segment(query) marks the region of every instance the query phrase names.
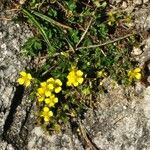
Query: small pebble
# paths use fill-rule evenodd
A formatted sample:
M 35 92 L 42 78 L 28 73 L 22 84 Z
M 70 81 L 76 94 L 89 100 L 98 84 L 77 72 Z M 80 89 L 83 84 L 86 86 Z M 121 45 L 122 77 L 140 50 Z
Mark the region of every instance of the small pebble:
M 4 42 L 1 46 L 2 49 L 6 51 L 6 44 Z
M 142 50 L 138 47 L 133 47 L 133 49 L 131 53 L 133 56 L 137 56 L 141 54 L 142 54 Z
M 127 4 L 124 0 L 121 7 L 124 9 L 127 8 Z

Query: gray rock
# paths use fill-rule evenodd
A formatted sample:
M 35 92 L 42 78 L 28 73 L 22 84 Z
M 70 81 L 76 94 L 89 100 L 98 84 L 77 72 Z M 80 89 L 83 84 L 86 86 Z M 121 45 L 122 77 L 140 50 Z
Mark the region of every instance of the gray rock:
M 134 0 L 134 2 L 133 0 L 134 4 L 141 5 L 142 4 L 142 0 Z
M 148 8 L 145 8 L 141 9 L 135 12 L 135 24 L 137 28 L 137 29 L 141 31 L 141 30 L 148 31 L 146 30 L 150 29 L 150 16 L 149 9 Z
M 148 0 L 143 0 L 143 3 L 148 3 L 150 1 Z
M 4 7 L 4 0 L 1 0 L 0 3 L 0 11 L 2 11 Z
M 144 114 L 145 114 L 145 116 L 148 118 L 149 125 L 150 125 L 150 86 L 149 87 L 147 87 L 147 89 L 145 90 L 145 92 L 144 92 L 144 101 L 143 101 Z M 149 127 L 150 127 L 150 126 Z
M 143 101 L 143 97 L 139 97 L 134 94 L 134 89 L 131 89 L 128 91 L 125 91 L 118 86 L 108 93 L 108 97 L 100 95 L 99 99 L 100 103 L 99 104 L 99 109 L 95 112 L 95 116 L 90 117 L 88 117 L 92 115 L 85 115 L 88 116 L 83 122 L 87 129 L 89 133 L 91 139 L 96 145 L 99 149 L 118 150 L 123 150 L 121 149 L 129 150 L 127 149 L 140 150 L 148 149 L 150 148 L 149 119 L 149 113 L 150 109 L 149 104 L 149 87 L 145 92 L 144 97 L 145 97 Z M 125 96 L 126 92 L 128 93 L 132 93 L 130 96 L 130 100 Z M 90 112 L 88 113 L 92 114 L 94 113 Z M 89 126 L 86 125 L 88 124 Z
M 143 49 L 143 53 L 139 56 L 138 61 L 140 62 L 141 66 L 144 66 L 145 62 L 149 61 L 150 59 L 150 37 L 149 37 L 143 41 L 144 48 Z
M 21 104 L 22 98 L 17 92 L 19 92 L 20 87 L 17 87 L 16 81 L 18 77 L 18 73 L 22 70 L 23 70 L 26 65 L 28 61 L 27 59 L 22 59 L 20 56 L 19 51 L 21 46 L 27 39 L 29 37 L 33 36 L 32 32 L 30 31 L 28 27 L 20 23 L 20 26 L 19 24 L 12 21 L 0 20 L 0 137 L 3 138 L 4 142 L 0 143 L 0 147 L 4 147 L 4 149 L 12 150 L 14 146 L 14 144 L 10 145 L 11 141 L 14 141 L 15 135 L 10 138 L 11 140 L 7 137 L 7 133 L 11 133 L 12 129 L 15 134 L 18 133 L 18 135 L 21 128 L 17 125 L 14 123 L 18 121 L 18 123 L 22 124 L 24 122 L 21 120 L 25 119 L 26 115 L 26 110 L 28 106 L 27 107 L 27 103 L 23 105 L 22 104 L 21 111 L 16 112 L 19 107 L 18 105 Z M 2 13 L 0 13 L 1 17 L 6 14 Z M 17 113 L 19 114 L 20 113 L 20 117 L 19 119 L 19 115 L 15 118 Z M 25 112 L 25 114 L 22 113 Z M 6 149 L 5 147 L 6 144 Z

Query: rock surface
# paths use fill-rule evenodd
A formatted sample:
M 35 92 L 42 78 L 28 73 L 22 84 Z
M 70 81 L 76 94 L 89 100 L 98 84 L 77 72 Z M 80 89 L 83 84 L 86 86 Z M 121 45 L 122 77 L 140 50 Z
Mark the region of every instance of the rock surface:
M 26 25 L 19 22 L 4 20 L 0 20 L 0 150 L 80 150 L 89 149 L 83 144 L 83 140 L 76 134 L 72 130 L 74 124 L 68 124 L 67 128 L 63 133 L 50 135 L 46 133 L 39 127 L 35 125 L 35 120 L 32 111 L 34 104 L 30 101 L 29 101 L 27 96 L 29 91 L 26 91 L 21 87 L 16 84 L 16 81 L 19 71 L 24 69 L 28 65 L 28 60 L 20 57 L 20 46 L 24 43 L 27 38 L 33 36 L 32 33 Z M 84 127 L 93 149 L 102 150 L 150 150 L 150 86 L 146 87 L 140 83 L 137 84 L 135 88 L 123 89 L 125 88 L 116 84 L 112 86 L 110 79 L 106 79 L 105 84 L 109 86 L 107 95 L 98 95 L 98 103 L 96 111 L 89 109 L 85 115 L 85 119 L 81 121 L 82 126 Z M 137 15 L 136 22 L 137 28 L 146 30 L 150 29 L 150 24 L 149 19 L 143 24 L 145 13 L 142 14 L 143 11 L 148 13 L 150 17 L 149 9 L 142 9 L 136 13 L 141 15 Z M 144 42 L 144 47 L 143 52 L 138 59 L 142 67 L 150 58 L 150 46 L 148 37 Z M 141 1 L 135 1 L 135 4 L 141 4 Z M 1 12 L 1 18 L 7 14 Z M 122 1 L 118 0 L 118 4 Z M 116 1 L 112 1 L 113 4 Z

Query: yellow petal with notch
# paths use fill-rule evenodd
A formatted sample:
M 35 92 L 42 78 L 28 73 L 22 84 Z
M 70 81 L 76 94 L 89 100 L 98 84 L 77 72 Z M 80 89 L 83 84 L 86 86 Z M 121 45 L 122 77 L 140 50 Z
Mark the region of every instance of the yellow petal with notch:
M 51 96 L 51 92 L 49 91 L 45 91 L 45 95 L 48 97 Z
M 52 117 L 53 116 L 53 112 L 51 111 L 49 111 L 49 116 Z
M 44 119 L 45 122 L 48 122 L 49 121 L 49 117 L 47 116 L 45 116 Z
M 26 72 L 22 71 L 21 73 L 20 71 L 20 75 L 24 77 L 27 75 Z
M 69 81 L 65 84 L 67 84 L 67 86 L 71 86 L 71 83 Z
M 74 82 L 73 84 L 75 87 L 79 85 L 79 83 L 78 82 Z
M 26 82 L 24 83 L 27 88 L 30 84 L 31 83 L 30 80 L 26 80 L 28 81 L 24 81 Z
M 140 68 L 136 68 L 135 70 L 134 68 L 134 73 L 138 73 L 142 71 L 141 70 Z
M 79 70 L 76 72 L 77 76 L 82 76 L 83 74 L 84 73 L 80 70 Z
M 25 81 L 24 78 L 20 78 L 16 81 L 21 85 L 23 85 Z
M 141 79 L 141 73 L 136 73 L 135 76 L 136 79 L 139 80 Z
M 81 84 L 82 84 L 84 79 L 82 78 L 78 78 L 77 81 Z
M 55 87 L 55 93 L 59 93 L 60 92 L 62 88 L 61 87 L 57 87 L 56 89 Z
M 61 80 L 57 79 L 55 80 L 55 84 L 56 84 L 60 86 L 62 86 L 62 84 Z
M 31 74 L 28 73 L 27 76 L 27 78 L 31 80 L 32 78 Z

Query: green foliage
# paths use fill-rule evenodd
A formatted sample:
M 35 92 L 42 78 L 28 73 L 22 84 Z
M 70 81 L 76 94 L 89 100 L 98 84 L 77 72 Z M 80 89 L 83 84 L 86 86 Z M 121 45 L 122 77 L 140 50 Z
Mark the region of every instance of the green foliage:
M 22 50 L 25 55 L 36 56 L 37 56 L 40 51 L 41 49 L 42 51 L 42 44 L 41 40 L 35 37 L 31 38 L 29 38 L 24 44 L 24 46 L 22 46 Z
M 62 1 L 56 0 L 45 1 L 35 0 L 29 0 L 27 4 L 23 6 L 22 11 L 24 15 L 36 29 L 35 37 L 29 39 L 22 48 L 24 53 L 31 56 L 35 59 L 40 55 L 42 63 L 35 64 L 33 73 L 39 82 L 45 81 L 49 78 L 52 77 L 56 79 L 59 78 L 63 84 L 62 88 L 63 88 L 62 92 L 58 94 L 59 101 L 53 109 L 54 117 L 49 125 L 45 126 L 49 131 L 51 127 L 59 131 L 62 123 L 64 123 L 71 119 L 79 116 L 85 112 L 86 107 L 90 107 L 85 101 L 85 99 L 97 90 L 96 84 L 97 78 L 97 71 L 104 70 L 109 77 L 115 80 L 120 84 L 128 85 L 128 79 L 127 72 L 138 64 L 130 55 L 131 47 L 137 44 L 136 36 L 134 35 L 118 39 L 122 36 L 125 36 L 128 32 L 134 29 L 127 27 L 122 31 L 122 27 L 127 25 L 127 18 L 131 17 L 121 12 L 114 12 L 110 6 L 108 1 L 102 0 L 101 1 L 93 0 L 90 2 L 75 0 L 66 0 Z M 84 72 L 85 79 L 84 84 L 77 87 L 69 88 L 66 86 L 67 76 L 72 65 L 75 65 Z M 107 43 L 108 41 L 112 41 L 117 38 L 119 38 L 113 42 Z M 106 76 L 104 76 L 97 81 L 103 80 Z M 106 44 L 99 45 L 104 42 Z

